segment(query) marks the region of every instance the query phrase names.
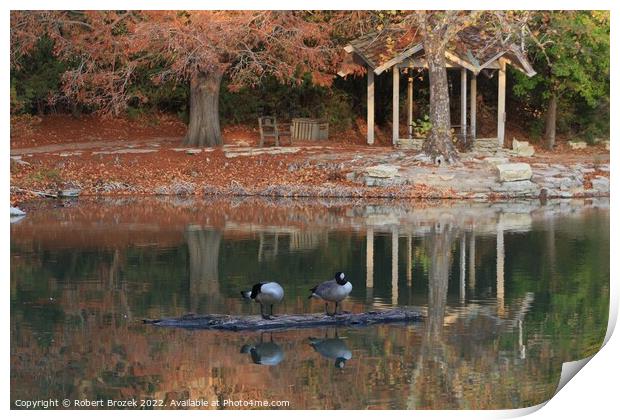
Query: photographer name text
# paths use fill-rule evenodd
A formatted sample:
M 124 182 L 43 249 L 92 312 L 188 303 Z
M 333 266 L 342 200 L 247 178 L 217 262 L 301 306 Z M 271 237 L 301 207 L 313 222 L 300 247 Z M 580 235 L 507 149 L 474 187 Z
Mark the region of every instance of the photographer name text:
M 220 408 L 237 408 L 250 407 L 254 408 L 267 407 L 289 407 L 291 402 L 284 400 L 269 401 L 265 400 L 232 400 L 228 399 L 218 400 L 196 399 L 167 400 L 157 399 L 132 399 L 123 400 L 101 399 L 92 400 L 86 399 L 69 399 L 23 400 L 19 399 L 14 401 L 14 407 L 22 409 L 43 409 L 66 408 L 75 408 L 79 409 L 96 408 L 120 409 L 129 408 L 166 408 L 170 409 L 181 408 L 205 408 L 209 407 Z

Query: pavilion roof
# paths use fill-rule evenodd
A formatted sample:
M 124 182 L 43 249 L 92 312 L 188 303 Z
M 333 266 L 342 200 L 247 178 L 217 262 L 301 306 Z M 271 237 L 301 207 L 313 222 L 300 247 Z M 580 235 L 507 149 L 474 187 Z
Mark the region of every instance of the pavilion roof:
M 474 27 L 468 27 L 459 32 L 455 40 L 447 46 L 446 57 L 451 63 L 468 69 L 476 74 L 494 64 L 502 57 L 519 70 L 531 77 L 536 74 L 526 56 L 515 44 L 504 44 L 500 41 L 490 37 L 481 29 Z M 345 51 L 360 58 L 366 66 L 370 67 L 376 74 L 380 74 L 384 71 L 416 55 L 416 57 L 423 56 L 424 50 L 422 37 L 416 29 L 392 28 L 387 28 L 381 31 L 368 33 L 352 41 L 345 47 Z M 359 60 L 349 57 L 349 62 L 345 62 L 345 74 L 349 73 L 347 65 L 355 63 L 359 64 Z

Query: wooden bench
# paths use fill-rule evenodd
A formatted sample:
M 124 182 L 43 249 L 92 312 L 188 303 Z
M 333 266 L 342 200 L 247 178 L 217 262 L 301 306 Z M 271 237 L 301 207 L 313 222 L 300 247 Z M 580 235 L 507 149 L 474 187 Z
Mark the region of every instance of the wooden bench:
M 260 147 L 264 147 L 266 140 L 272 138 L 274 139 L 275 146 L 280 146 L 280 139 L 287 136 L 292 146 L 291 125 L 287 123 L 278 123 L 276 118 L 272 116 L 264 116 L 258 118 L 260 137 Z
M 328 140 L 329 130 L 329 123 L 326 122 L 319 119 L 309 118 L 293 118 L 291 127 L 292 129 L 292 137 L 296 140 Z

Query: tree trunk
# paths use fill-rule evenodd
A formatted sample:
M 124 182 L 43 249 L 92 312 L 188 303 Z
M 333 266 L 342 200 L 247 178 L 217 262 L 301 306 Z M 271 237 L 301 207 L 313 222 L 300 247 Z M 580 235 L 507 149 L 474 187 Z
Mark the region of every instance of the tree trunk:
M 190 88 L 190 119 L 187 133 L 184 140 L 184 144 L 190 146 L 202 147 L 209 146 L 217 146 L 223 144 L 219 120 L 219 94 L 223 73 L 218 71 L 208 72 L 209 73 L 200 72 L 192 78 Z
M 545 145 L 546 149 L 551 150 L 554 148 L 556 135 L 556 127 L 557 105 L 557 95 L 553 92 L 550 98 L 549 97 L 549 102 L 545 122 Z
M 424 152 L 430 156 L 438 163 L 443 162 L 450 163 L 455 162 L 458 158 L 456 151 L 452 142 L 452 136 L 450 128 L 450 110 L 449 93 L 446 68 L 445 65 L 445 49 L 437 46 L 430 42 L 425 42 L 424 46 L 429 70 L 430 94 L 430 120 L 432 127 L 429 135 L 424 144 Z

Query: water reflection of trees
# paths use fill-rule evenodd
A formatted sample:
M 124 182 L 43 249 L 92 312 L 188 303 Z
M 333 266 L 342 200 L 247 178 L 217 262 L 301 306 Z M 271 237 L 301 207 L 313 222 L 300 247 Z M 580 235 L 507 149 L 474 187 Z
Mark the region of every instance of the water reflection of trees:
M 447 300 L 448 286 L 452 256 L 452 245 L 458 233 L 457 229 L 451 225 L 437 224 L 431 228 L 431 232 L 425 239 L 426 245 L 431 260 L 428 279 L 428 288 L 429 292 L 428 301 L 428 313 L 427 326 L 428 332 L 433 339 L 437 339 L 442 333 Z
M 193 225 L 186 227 L 185 237 L 187 244 L 189 256 L 189 284 L 190 310 L 195 313 L 199 312 L 201 308 L 200 305 L 201 298 L 208 296 L 211 298 L 219 298 L 220 293 L 219 278 L 219 253 L 222 236 L 221 231 L 211 228 L 203 228 Z
M 484 408 L 500 401 L 507 405 L 505 392 L 512 388 L 503 378 L 508 372 L 511 379 L 520 378 L 524 385 L 530 377 L 518 371 L 525 356 L 522 323 L 530 308 L 534 294 L 528 293 L 522 298 L 513 300 L 513 304 L 507 311 L 501 299 L 497 300 L 497 310 L 487 305 L 461 304 L 457 315 L 447 313 L 447 306 L 449 265 L 450 245 L 454 234 L 448 229 L 434 235 L 437 239 L 431 241 L 430 255 L 434 257 L 429 276 L 428 316 L 422 340 L 417 350 L 411 381 L 417 392 L 411 394 L 407 401 L 408 408 Z M 518 338 L 518 347 L 502 354 L 498 351 L 497 344 L 502 341 L 515 342 L 515 330 Z M 528 396 L 526 405 L 541 402 L 540 397 Z M 438 400 L 435 395 L 445 395 L 446 399 Z M 549 383 L 546 392 L 553 391 Z M 461 262 L 465 257 L 461 251 Z M 495 384 L 490 389 L 488 384 Z
M 253 235 L 237 242 L 239 227 L 209 226 L 183 228 L 179 246 L 162 249 L 152 246 L 72 250 L 35 246 L 11 262 L 11 399 L 24 396 L 84 398 L 105 397 L 206 398 L 257 398 L 292 399 L 292 408 L 366 408 L 479 408 L 512 407 L 538 403 L 551 395 L 558 380 L 560 362 L 592 352 L 603 337 L 608 305 L 608 242 L 602 241 L 610 232 L 607 218 L 589 221 L 575 231 L 566 231 L 566 224 L 496 211 L 470 219 L 464 211 L 433 224 L 427 219 L 379 223 L 381 209 L 373 208 L 339 235 L 316 234 L 321 240 L 303 240 L 303 268 L 320 264 L 361 265 L 356 277 L 364 278 L 363 266 L 382 262 L 389 270 L 370 270 L 362 291 L 350 300 L 364 301 L 368 289 L 370 304 L 415 303 L 427 306 L 428 322 L 411 327 L 379 327 L 371 330 L 347 331 L 347 345 L 355 355 L 341 372 L 308 345 L 308 335 L 322 336 L 323 331 L 279 333 L 275 340 L 287 357 L 273 369 L 252 365 L 238 350 L 248 337 L 219 333 L 196 333 L 179 330 L 158 330 L 136 324 L 124 317 L 160 316 L 155 307 L 173 313 L 210 308 L 203 303 L 212 295 L 226 300 L 238 287 L 230 287 L 228 274 L 242 272 L 251 263 L 277 270 L 281 255 L 258 263 L 259 236 L 254 225 Z M 289 252 L 293 234 L 305 229 L 287 227 L 277 243 L 284 256 Z M 296 267 L 285 267 L 282 273 L 284 279 L 297 277 Z M 290 310 L 301 308 L 294 298 L 288 302 Z M 233 281 L 247 282 L 238 276 Z

